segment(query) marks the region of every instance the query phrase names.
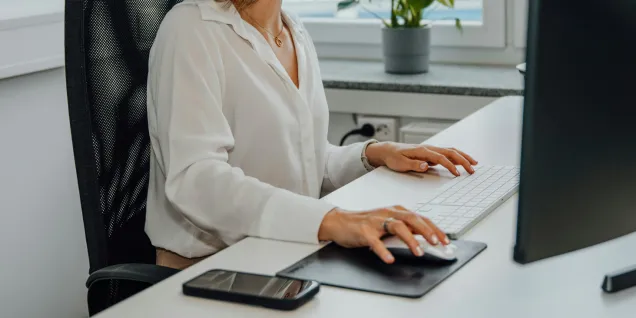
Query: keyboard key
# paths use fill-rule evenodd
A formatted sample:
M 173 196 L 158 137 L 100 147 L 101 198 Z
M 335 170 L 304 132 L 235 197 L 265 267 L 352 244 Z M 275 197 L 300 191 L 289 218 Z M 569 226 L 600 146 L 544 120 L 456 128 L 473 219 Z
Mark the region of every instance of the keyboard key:
M 422 206 L 415 211 L 417 212 L 428 212 L 432 210 L 434 208 L 430 205 L 424 205 Z
M 486 205 L 486 207 L 492 204 L 498 200 L 495 198 L 488 198 L 486 199 L 479 204 L 484 204 Z M 478 206 L 479 207 L 481 205 L 478 205 Z
M 446 228 L 450 226 L 451 224 L 451 222 L 447 221 L 439 221 L 441 222 L 436 223 L 437 226 L 442 228 Z
M 431 221 L 436 224 L 440 223 L 441 221 L 445 219 L 445 218 L 437 216 L 434 216 L 430 218 Z
M 462 213 L 462 214 L 467 212 L 470 211 L 470 208 L 466 207 L 461 207 L 456 210 Z
M 433 208 L 433 212 L 438 215 L 448 215 L 454 212 L 457 208 L 456 206 L 448 206 L 438 205 Z
M 468 211 L 468 212 L 463 215 L 466 217 L 471 217 L 473 218 L 479 215 L 481 215 L 480 214 L 482 210 L 479 208 L 473 208 Z

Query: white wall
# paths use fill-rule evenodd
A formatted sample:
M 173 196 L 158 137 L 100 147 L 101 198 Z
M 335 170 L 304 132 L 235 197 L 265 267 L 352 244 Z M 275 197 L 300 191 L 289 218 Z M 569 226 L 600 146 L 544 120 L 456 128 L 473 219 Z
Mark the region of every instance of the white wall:
M 0 81 L 0 246 L 2 266 L 0 272 L 0 318 L 74 318 L 87 316 L 85 281 L 88 274 L 88 259 L 82 221 L 70 134 L 63 68 Z

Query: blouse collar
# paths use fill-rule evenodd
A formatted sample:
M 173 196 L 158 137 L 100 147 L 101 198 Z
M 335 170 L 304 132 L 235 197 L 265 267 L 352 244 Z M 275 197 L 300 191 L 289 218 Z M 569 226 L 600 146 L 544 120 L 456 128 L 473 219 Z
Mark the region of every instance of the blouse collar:
M 251 32 L 248 31 L 248 23 L 242 19 L 238 11 L 232 3 L 220 2 L 213 0 L 185 0 L 188 1 L 196 2 L 201 12 L 201 18 L 206 21 L 215 21 L 226 24 L 231 25 L 236 33 L 240 36 L 247 39 L 251 39 Z M 304 32 L 302 25 L 298 22 L 298 18 L 282 9 L 282 14 L 284 21 L 292 31 L 295 37 L 301 37 Z

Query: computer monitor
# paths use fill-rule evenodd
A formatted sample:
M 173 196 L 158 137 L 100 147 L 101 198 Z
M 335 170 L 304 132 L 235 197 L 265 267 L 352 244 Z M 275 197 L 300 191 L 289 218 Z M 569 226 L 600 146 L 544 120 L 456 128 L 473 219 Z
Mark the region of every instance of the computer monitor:
M 520 263 L 527 263 L 577 250 L 636 231 L 636 0 L 597 1 L 587 0 L 577 1 L 531 0 L 530 5 L 526 64 L 521 161 L 521 177 L 517 231 L 514 259 Z

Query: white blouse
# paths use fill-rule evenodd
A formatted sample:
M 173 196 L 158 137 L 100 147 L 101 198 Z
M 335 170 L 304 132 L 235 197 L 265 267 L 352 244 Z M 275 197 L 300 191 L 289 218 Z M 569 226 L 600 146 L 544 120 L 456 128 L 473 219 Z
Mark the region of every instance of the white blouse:
M 172 9 L 162 23 L 150 55 L 150 71 L 148 81 L 148 120 L 152 147 L 146 223 L 146 232 L 154 245 L 190 258 L 210 255 L 247 236 L 312 243 L 318 243 L 317 235 L 323 216 L 335 207 L 318 199 L 322 190 L 331 191 L 363 175 L 367 170 L 361 159 L 366 144 L 360 143 L 344 147 L 331 146 L 327 141 L 328 109 L 315 49 L 310 38 L 299 21 L 284 13 L 297 50 L 300 88 L 296 87 L 261 34 L 249 24 L 243 21 L 234 7 L 227 7 L 212 0 L 187 0 Z

